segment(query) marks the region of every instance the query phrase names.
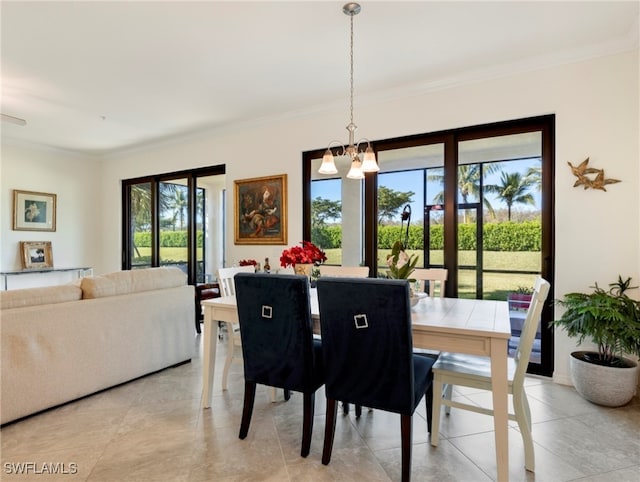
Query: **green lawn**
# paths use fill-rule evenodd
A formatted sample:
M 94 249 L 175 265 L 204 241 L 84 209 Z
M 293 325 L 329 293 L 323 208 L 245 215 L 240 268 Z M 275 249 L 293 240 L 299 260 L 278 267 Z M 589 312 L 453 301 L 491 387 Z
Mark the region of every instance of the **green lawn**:
M 540 252 L 502 252 L 486 251 L 484 255 L 484 269 L 505 270 L 540 271 Z M 510 274 L 484 273 L 483 280 L 485 298 L 506 300 L 508 294 L 519 287 L 532 287 L 535 279 L 535 275 L 525 274 Z M 474 270 L 460 270 L 458 277 L 459 281 L 459 287 L 458 291 L 460 297 L 475 297 L 476 278 Z M 475 265 L 475 259 L 476 253 L 471 251 L 459 251 L 459 265 Z M 328 264 L 341 264 L 341 249 L 330 249 L 326 251 Z M 390 254 L 391 250 L 380 250 L 378 262 L 379 272 L 383 273 L 387 255 Z M 443 251 L 431 251 L 431 263 L 435 265 L 443 264 Z M 418 266 L 423 266 L 423 255 L 422 251 L 407 250 L 410 255 L 417 254 L 419 259 Z
M 187 262 L 187 254 L 188 252 L 186 247 L 160 247 L 160 254 L 163 259 L 170 260 L 178 262 Z M 147 257 L 151 256 L 151 247 L 139 247 L 138 250 L 140 257 Z M 202 259 L 202 250 L 198 249 L 198 259 Z
M 484 269 L 504 270 L 540 271 L 540 252 L 500 252 L 486 251 L 484 255 Z M 506 299 L 508 293 L 522 286 L 532 287 L 536 275 L 522 274 L 508 274 L 484 273 L 483 278 L 485 297 L 489 299 Z M 459 297 L 475 297 L 475 270 L 459 270 Z M 160 249 L 162 258 L 166 260 L 187 262 L 187 248 L 165 247 Z M 342 249 L 330 249 L 326 251 L 328 264 L 340 265 L 342 261 Z M 459 264 L 464 265 L 475 265 L 475 252 L 469 251 L 459 251 Z M 379 272 L 384 273 L 386 257 L 392 250 L 379 250 Z M 431 251 L 431 263 L 437 265 L 443 263 L 443 251 Z M 422 266 L 423 260 L 422 251 L 408 250 L 409 255 L 417 254 L 419 258 L 418 265 Z M 150 248 L 139 248 L 140 256 L 150 256 L 151 252 Z

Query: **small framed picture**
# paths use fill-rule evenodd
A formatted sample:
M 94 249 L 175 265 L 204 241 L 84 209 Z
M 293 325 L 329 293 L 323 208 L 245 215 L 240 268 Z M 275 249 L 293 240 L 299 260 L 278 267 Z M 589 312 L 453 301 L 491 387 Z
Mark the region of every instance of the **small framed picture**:
M 52 246 L 50 241 L 22 241 L 20 243 L 22 256 L 22 264 L 24 269 L 32 269 L 53 268 Z
M 240 180 L 235 180 L 235 197 L 234 201 L 235 223 L 234 227 L 235 239 L 235 244 L 256 245 L 281 245 L 287 243 L 287 174 L 275 176 Z
M 14 211 L 13 230 L 32 231 L 56 231 L 56 194 L 16 190 L 14 190 Z

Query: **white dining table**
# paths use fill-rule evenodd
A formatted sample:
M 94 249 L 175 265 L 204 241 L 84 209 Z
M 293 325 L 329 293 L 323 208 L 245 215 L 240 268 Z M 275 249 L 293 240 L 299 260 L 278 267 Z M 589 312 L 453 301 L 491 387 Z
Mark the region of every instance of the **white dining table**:
M 487 356 L 491 358 L 491 375 L 492 379 L 497 476 L 497 481 L 508 481 L 508 386 L 507 371 L 508 341 L 511 335 L 508 306 L 506 301 L 430 297 L 425 296 L 412 309 L 412 335 L 414 348 L 419 348 Z M 203 343 L 203 383 L 202 408 L 210 408 L 214 378 L 217 342 L 218 338 L 218 321 L 229 323 L 239 323 L 235 296 L 210 299 L 201 301 L 205 311 L 204 318 Z M 319 311 L 316 291 L 312 288 L 310 299 L 312 316 L 317 323 L 319 319 Z

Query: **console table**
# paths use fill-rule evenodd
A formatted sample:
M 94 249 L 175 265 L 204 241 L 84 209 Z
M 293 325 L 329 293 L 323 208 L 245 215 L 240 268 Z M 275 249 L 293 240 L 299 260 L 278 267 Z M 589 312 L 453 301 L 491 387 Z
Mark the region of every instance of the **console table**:
M 75 272 L 78 278 L 81 278 L 93 275 L 93 267 L 74 267 L 72 268 L 53 268 L 31 269 L 27 269 L 21 270 L 0 272 L 0 274 L 3 278 L 3 288 L 6 292 L 8 288 L 8 277 L 15 276 L 33 274 L 62 273 L 60 272 Z

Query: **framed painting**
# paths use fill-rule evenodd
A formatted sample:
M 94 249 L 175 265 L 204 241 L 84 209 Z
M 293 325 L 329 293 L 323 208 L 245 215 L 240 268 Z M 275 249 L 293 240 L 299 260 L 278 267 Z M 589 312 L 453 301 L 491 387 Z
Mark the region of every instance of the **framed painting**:
M 56 231 L 56 194 L 43 193 L 37 192 L 14 190 L 14 209 L 13 230 L 32 231 Z
M 241 180 L 235 180 L 234 199 L 234 205 L 235 221 L 234 226 L 235 244 L 268 245 L 280 245 L 287 244 L 287 174 L 274 176 Z
M 32 269 L 53 268 L 52 246 L 50 241 L 23 241 L 19 243 L 21 247 L 23 269 Z

